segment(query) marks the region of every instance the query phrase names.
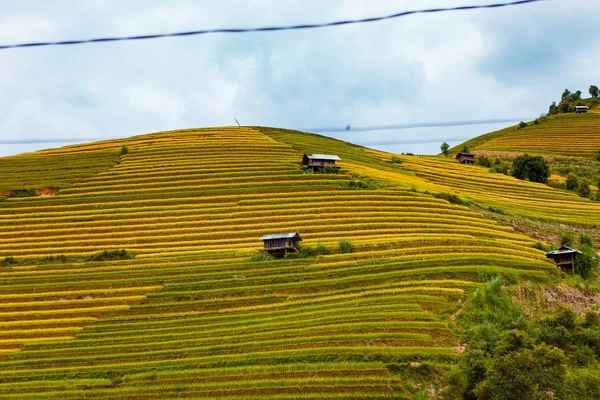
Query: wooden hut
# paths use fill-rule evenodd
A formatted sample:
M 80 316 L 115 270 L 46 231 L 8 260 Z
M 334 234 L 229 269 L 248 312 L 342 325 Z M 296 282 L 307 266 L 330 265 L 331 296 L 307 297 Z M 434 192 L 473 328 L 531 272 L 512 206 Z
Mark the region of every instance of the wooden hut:
M 589 107 L 587 106 L 575 106 L 575 113 L 587 113 L 589 109 Z
M 264 242 L 263 254 L 268 253 L 278 257 L 283 257 L 285 254 L 298 252 L 296 244 L 302 240 L 301 236 L 296 232 L 290 232 L 292 233 L 268 234 L 262 236 L 258 239 Z
M 325 167 L 340 168 L 335 165 L 336 161 L 342 160 L 336 155 L 316 154 L 303 154 L 302 164 L 303 166 L 315 170 L 321 169 Z
M 475 155 L 471 153 L 460 152 L 458 152 L 455 158 L 459 160 L 460 163 L 465 164 L 475 164 Z
M 574 272 L 574 268 L 575 260 L 578 254 L 582 254 L 579 250 L 571 248 L 567 246 L 563 245 L 558 249 L 547 253 L 546 256 L 548 258 L 552 258 L 557 266 L 562 269 L 570 269 L 573 274 Z

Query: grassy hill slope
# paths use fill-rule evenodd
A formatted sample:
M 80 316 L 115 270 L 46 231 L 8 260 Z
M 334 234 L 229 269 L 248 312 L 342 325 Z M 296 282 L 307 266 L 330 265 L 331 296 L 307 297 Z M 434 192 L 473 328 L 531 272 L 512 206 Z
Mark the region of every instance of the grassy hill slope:
M 218 128 L 167 132 L 26 154 L 19 158 L 117 154 L 122 143 L 131 149 L 119 162 L 88 177 L 72 181 L 67 188 L 50 197 L 8 198 L 0 204 L 0 398 L 114 398 L 131 399 L 199 397 L 214 398 L 409 398 L 418 388 L 418 369 L 423 361 L 444 376 L 461 354 L 453 319 L 467 291 L 479 285 L 483 276 L 502 275 L 512 280 L 554 281 L 558 272 L 533 245 L 535 241 L 468 209 L 426 193 L 455 191 L 465 198 L 541 218 L 551 218 L 557 209 L 566 223 L 597 223 L 589 201 L 546 187 L 447 162 L 406 156 L 401 164 L 391 162 L 391 155 L 319 136 L 264 128 Z M 308 246 L 325 243 L 332 254 L 297 259 L 250 261 L 260 248 L 260 234 L 299 230 Z M 302 151 L 334 153 L 343 157 L 341 173 L 304 175 L 299 167 Z M 101 251 L 127 249 L 135 258 L 96 261 L 88 257 Z M 351 253 L 340 253 L 335 246 L 339 238 L 351 239 L 357 248 Z M 355 180 L 370 182 L 367 189 L 348 189 Z M 0 163 L 0 174 L 11 175 L 12 162 Z M 36 172 L 37 180 L 57 169 Z
M 584 114 L 578 114 L 572 113 L 555 115 L 547 117 L 546 121 L 538 125 L 532 125 L 519 130 L 517 125 L 479 136 L 452 148 L 450 152 L 459 152 L 465 145 L 472 151 L 520 153 L 529 153 L 534 154 L 591 158 L 600 148 L 600 109 L 596 108 Z

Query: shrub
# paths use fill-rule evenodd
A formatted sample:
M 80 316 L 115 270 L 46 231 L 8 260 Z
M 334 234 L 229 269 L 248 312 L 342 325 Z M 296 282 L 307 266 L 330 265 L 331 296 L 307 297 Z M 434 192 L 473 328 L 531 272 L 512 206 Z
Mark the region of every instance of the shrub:
M 339 172 L 339 168 L 338 168 L 331 166 L 326 166 L 322 168 L 321 173 L 326 174 L 336 174 Z
M 468 206 L 472 205 L 472 202 L 461 198 L 457 195 L 452 193 L 444 192 L 440 192 L 438 193 L 434 193 L 433 196 L 437 198 L 446 200 L 451 203 L 453 204 L 457 204 L 461 205 Z
M 502 357 L 495 358 L 487 372 L 485 380 L 474 390 L 481 400 L 490 399 L 514 399 L 527 400 L 551 398 L 564 398 L 564 393 L 566 370 L 564 353 L 558 349 L 543 344 L 537 346 L 533 349 L 525 349 L 510 353 Z
M 18 263 L 18 262 L 15 258 L 8 256 L 3 259 L 1 263 L 0 261 L 0 266 L 5 267 L 7 267 Z
M 597 149 L 599 150 L 595 153 L 594 157 L 596 161 L 600 161 L 600 149 Z
M 354 246 L 352 242 L 348 239 L 339 239 L 338 242 L 338 248 L 340 253 L 350 253 L 354 250 Z
M 351 179 L 342 186 L 343 189 L 355 190 L 358 189 L 365 189 L 370 190 L 377 189 L 378 185 L 374 182 L 369 180 L 357 179 Z
M 402 164 L 403 162 L 404 161 L 400 158 L 395 156 L 392 156 L 391 161 L 392 163 L 397 164 Z
M 298 250 L 298 254 L 297 252 L 296 255 L 298 258 L 309 258 L 314 256 L 315 252 L 313 248 L 309 246 L 304 245 L 300 243 L 297 243 L 296 246 Z
M 580 197 L 589 198 L 591 191 L 589 184 L 589 182 L 585 179 L 581 179 L 577 188 L 577 193 Z
M 522 121 L 521 121 L 518 126 L 518 129 L 523 129 L 527 127 L 528 126 L 527 123 L 526 123 Z
M 490 169 L 489 167 L 489 172 L 493 173 L 497 173 L 504 174 L 504 175 L 508 174 L 508 170 L 504 165 L 498 164 L 494 164 Z
M 129 153 L 129 149 L 128 146 L 124 145 L 122 145 L 120 149 L 119 154 L 120 156 L 125 155 Z
M 476 156 L 476 164 L 479 165 L 486 167 L 488 167 L 488 168 L 492 166 L 492 162 L 491 161 L 488 157 L 484 156 Z
M 490 206 L 488 207 L 488 211 L 503 215 L 507 214 L 506 213 L 504 209 L 498 207 Z
M 325 255 L 330 254 L 330 252 L 326 245 L 321 243 L 317 243 L 316 248 L 316 254 L 321 255 Z
M 563 245 L 570 246 L 574 244 L 574 237 L 572 233 L 570 232 L 566 232 L 562 234 L 560 241 L 560 245 L 563 246 Z
M 579 244 L 582 245 L 586 245 L 592 247 L 593 245 L 593 239 L 589 235 L 585 233 L 581 233 L 579 237 Z
M 543 158 L 540 156 L 532 156 L 525 154 L 518 157 L 513 161 L 512 175 L 517 178 L 523 180 L 528 180 L 532 182 L 547 183 L 550 175 L 549 169 Z
M 104 261 L 124 259 L 128 259 L 133 258 L 133 255 L 125 249 L 119 250 L 105 250 L 86 257 L 85 256 L 84 261 Z
M 597 275 L 598 259 L 595 249 L 591 246 L 585 244 L 580 246 L 579 250 L 582 254 L 578 254 L 575 259 L 575 270 L 582 278 L 587 279 L 593 278 Z
M 579 180 L 577 176 L 577 175 L 572 172 L 569 172 L 566 178 L 565 184 L 567 189 L 572 191 L 577 189 L 579 184 Z
M 470 152 L 468 147 L 465 145 L 464 145 L 461 151 L 461 152 L 465 153 L 469 153 Z
M 36 189 L 32 188 L 23 188 L 21 189 L 14 189 L 10 192 L 9 197 L 15 197 L 19 198 L 24 197 L 31 197 L 36 196 Z

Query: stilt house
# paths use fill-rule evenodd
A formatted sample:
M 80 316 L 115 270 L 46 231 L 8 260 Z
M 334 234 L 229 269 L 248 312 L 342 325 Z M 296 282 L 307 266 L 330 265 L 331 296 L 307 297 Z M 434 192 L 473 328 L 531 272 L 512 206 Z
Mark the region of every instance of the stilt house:
M 268 253 L 278 257 L 282 257 L 289 253 L 294 253 L 298 252 L 296 244 L 302 240 L 301 236 L 296 232 L 290 232 L 292 233 L 268 234 L 262 236 L 258 239 L 264 241 L 264 248 L 263 253 Z
M 578 113 L 588 113 L 586 112 L 590 109 L 589 108 L 588 106 L 575 106 L 575 112 Z
M 465 164 L 475 164 L 475 155 L 471 153 L 460 152 L 458 152 L 455 158 L 459 160 L 460 163 Z
M 553 259 L 558 268 L 569 270 L 569 268 L 573 274 L 574 272 L 574 268 L 575 260 L 578 254 L 582 254 L 579 250 L 571 248 L 567 246 L 563 245 L 558 249 L 547 253 L 546 256 L 548 258 L 553 258 Z
M 316 154 L 303 154 L 302 165 L 315 170 L 321 169 L 325 167 L 340 168 L 335 165 L 336 161 L 342 160 L 336 155 Z

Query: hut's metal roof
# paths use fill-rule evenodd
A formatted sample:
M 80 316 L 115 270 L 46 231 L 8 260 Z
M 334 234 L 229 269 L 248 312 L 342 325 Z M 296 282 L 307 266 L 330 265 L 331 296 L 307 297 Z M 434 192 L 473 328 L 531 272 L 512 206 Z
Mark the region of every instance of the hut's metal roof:
M 545 257 L 552 257 L 555 255 L 568 254 L 572 254 L 576 253 L 581 254 L 579 250 L 571 248 L 567 246 L 563 245 L 558 249 L 547 253 Z
M 458 158 L 462 156 L 471 157 L 475 157 L 475 154 L 472 153 L 460 152 L 458 153 L 457 154 L 455 158 Z
M 584 108 L 589 109 L 589 106 L 575 106 L 575 108 Z
M 305 156 L 309 159 L 314 159 L 327 160 L 338 161 L 342 160 L 336 155 L 316 154 L 305 154 Z
M 286 233 L 268 234 L 262 236 L 258 239 L 263 241 L 270 240 L 280 239 L 295 238 L 297 237 L 301 242 L 302 240 L 298 232 L 290 232 L 290 233 Z

